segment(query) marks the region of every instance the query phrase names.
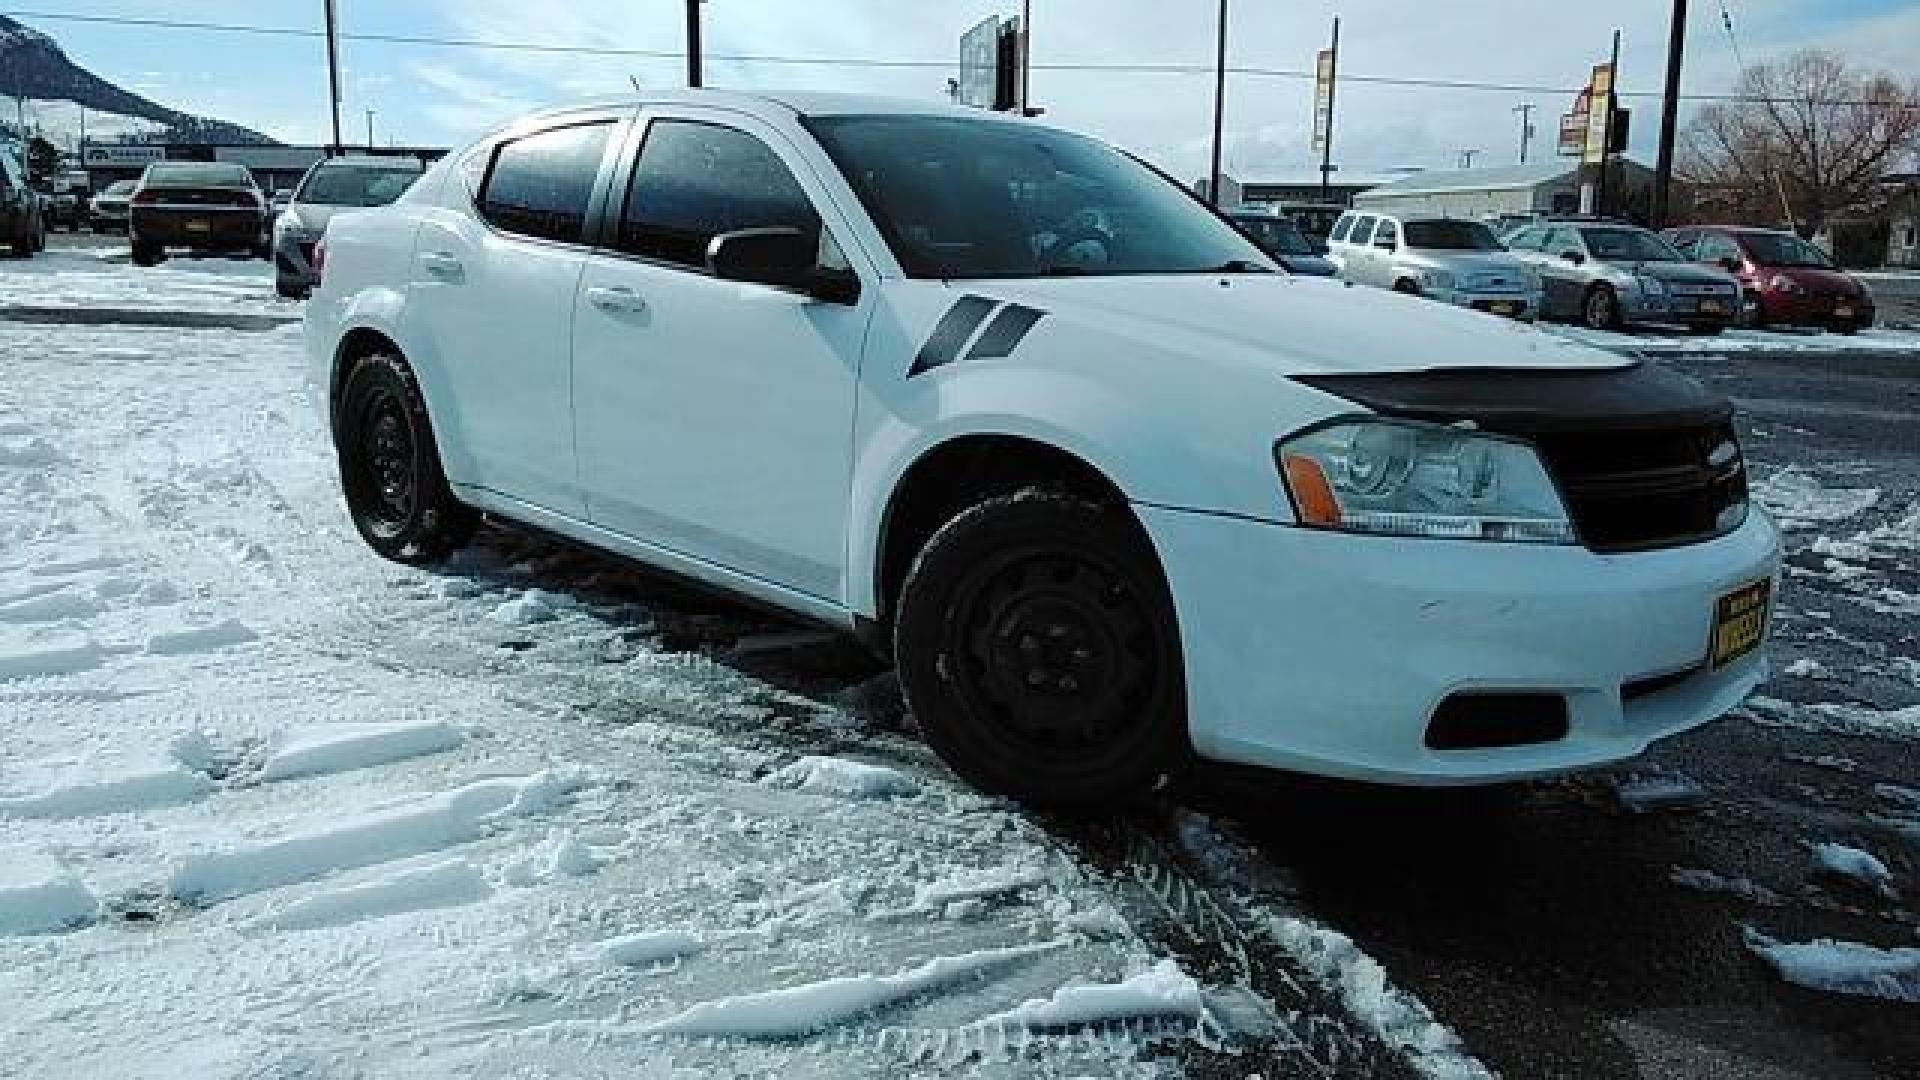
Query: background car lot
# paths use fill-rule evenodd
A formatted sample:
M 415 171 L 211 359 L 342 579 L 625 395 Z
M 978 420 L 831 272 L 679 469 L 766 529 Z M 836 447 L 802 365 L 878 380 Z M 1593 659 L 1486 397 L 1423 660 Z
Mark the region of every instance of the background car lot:
M 300 389 L 294 303 L 273 300 L 268 264 L 210 256 L 135 271 L 114 239 L 60 237 L 50 256 L 0 274 L 0 352 L 17 376 L 0 387 L 0 498 L 34 497 L 41 517 L 0 521 L 0 798 L 196 754 L 167 740 L 200 728 L 225 778 L 185 803 L 33 819 L 0 813 L 0 845 L 53 846 L 106 905 L 89 928 L 47 937 L 0 937 L 0 1040 L 43 1074 L 96 1063 L 108 1045 L 158 1054 L 194 1038 L 241 1063 L 344 1059 L 376 1072 L 417 1052 L 489 1067 L 671 1060 L 695 1072 L 730 1060 L 696 1040 L 639 1034 L 679 1009 L 838 976 L 908 972 L 927 959 L 1063 938 L 1056 951 L 920 997 L 900 1012 L 729 1049 L 794 1077 L 932 1071 L 969 1022 L 1084 979 L 1115 984 L 1172 956 L 1232 1018 L 1234 1056 L 1209 1050 L 1191 1023 L 1032 1034 L 1023 1062 L 1105 1076 L 1148 1058 L 1176 1075 L 1306 1075 L 1330 1056 L 1385 1077 L 1481 1063 L 1504 1076 L 1894 1076 L 1920 1052 L 1910 1006 L 1793 987 L 1750 949 L 1743 926 L 1792 942 L 1826 937 L 1910 949 L 1920 850 L 1901 791 L 1920 789 L 1920 677 L 1909 642 L 1920 591 L 1920 336 L 1874 331 L 1857 338 L 1732 331 L 1725 339 L 1575 333 L 1617 350 L 1656 350 L 1737 398 L 1761 500 L 1784 521 L 1790 549 L 1772 683 L 1746 711 L 1613 772 L 1482 795 L 1408 795 L 1211 776 L 1179 800 L 1100 824 L 1064 826 L 965 794 L 905 731 L 888 680 L 833 640 L 536 538 L 491 532 L 471 556 L 432 573 L 394 569 L 360 553 L 338 506 L 323 436 Z M 474 842 L 213 902 L 169 899 L 169 861 L 332 828 L 394 801 L 548 769 L 583 771 L 590 786 L 531 818 L 509 818 Z M 463 731 L 457 748 L 376 766 L 255 783 L 290 729 L 438 723 Z M 606 940 L 673 929 L 695 933 L 706 949 L 654 973 L 605 960 Z M 430 899 L 294 929 L 343 887 L 395 882 Z M 1892 898 L 1820 871 L 1809 843 L 1871 850 L 1894 874 Z M 809 755 L 881 766 L 806 783 Z M 1381 999 L 1340 992 L 1384 975 Z

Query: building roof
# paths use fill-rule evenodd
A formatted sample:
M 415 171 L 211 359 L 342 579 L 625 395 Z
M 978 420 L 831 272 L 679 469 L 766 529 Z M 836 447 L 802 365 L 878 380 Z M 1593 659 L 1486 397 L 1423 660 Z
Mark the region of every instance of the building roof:
M 1460 170 L 1438 170 L 1419 173 L 1374 189 L 1373 194 L 1422 195 L 1461 191 L 1506 190 L 1530 188 L 1568 178 L 1577 172 L 1579 166 L 1571 161 L 1556 159 L 1524 165 Z

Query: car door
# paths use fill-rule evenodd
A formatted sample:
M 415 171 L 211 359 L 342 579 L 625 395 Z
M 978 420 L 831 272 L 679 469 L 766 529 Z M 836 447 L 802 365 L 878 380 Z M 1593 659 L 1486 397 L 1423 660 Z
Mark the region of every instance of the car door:
M 741 229 L 794 227 L 816 238 L 822 267 L 849 268 L 836 234 L 849 235 L 804 158 L 780 133 L 739 113 L 670 108 L 650 115 L 619 205 L 610 206 L 611 235 L 589 261 L 576 302 L 574 384 L 581 475 L 594 525 L 822 600 L 843 598 L 852 427 L 861 349 L 876 290 L 866 286 L 853 304 L 828 303 L 779 287 L 722 280 L 709 272 L 704 258 L 715 235 Z
M 1374 230 L 1367 261 L 1367 284 L 1382 288 L 1392 289 L 1396 282 L 1396 272 L 1400 239 L 1400 228 L 1397 219 L 1382 217 Z
M 1368 283 L 1368 265 L 1371 259 L 1372 250 L 1369 246 L 1377 219 L 1373 216 L 1362 214 L 1355 219 L 1347 240 L 1341 247 L 1342 259 L 1340 278 L 1358 284 Z
M 1547 317 L 1574 320 L 1581 318 L 1586 286 L 1590 280 L 1585 247 L 1576 228 L 1555 226 L 1547 229 L 1536 264 L 1540 273 L 1542 292 L 1542 311 Z M 1579 256 L 1579 262 L 1568 258 L 1569 252 Z
M 466 190 L 450 192 L 439 208 L 425 214 L 413 248 L 413 270 L 407 312 L 411 332 L 428 341 L 450 401 L 434 417 L 459 455 L 448 463 L 450 479 L 576 519 L 585 515 L 575 459 L 571 381 L 571 326 L 576 290 L 588 251 L 586 230 L 596 193 L 604 190 L 625 118 L 620 112 L 574 118 L 499 140 L 478 150 L 449 184 Z

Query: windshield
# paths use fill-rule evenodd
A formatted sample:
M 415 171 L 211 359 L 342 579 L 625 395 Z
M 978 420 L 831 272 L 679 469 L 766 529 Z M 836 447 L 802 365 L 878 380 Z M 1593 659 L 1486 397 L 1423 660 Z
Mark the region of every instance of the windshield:
M 1472 221 L 1444 220 L 1440 221 L 1411 221 L 1404 224 L 1404 235 L 1407 246 L 1418 249 L 1460 250 L 1469 251 L 1496 251 L 1504 249 L 1491 229 L 1482 223 Z
M 315 170 L 308 176 L 296 197 L 296 201 L 304 203 L 356 207 L 384 206 L 398 199 L 421 174 L 415 171 L 390 168 L 373 168 L 351 165 L 326 165 Z
M 1762 266 L 1785 267 L 1832 268 L 1832 262 L 1822 251 L 1796 236 L 1789 234 L 1761 233 L 1748 233 L 1740 237 L 1752 260 Z
M 1006 278 L 1057 275 L 1122 275 L 1271 271 L 1271 265 L 1256 246 L 1179 187 L 1142 164 L 1096 140 L 1051 129 L 994 120 L 928 116 L 843 116 L 810 119 L 807 123 L 863 203 L 908 275 L 923 278 Z
M 146 172 L 144 183 L 149 186 L 172 187 L 253 187 L 251 173 L 243 166 L 224 164 L 151 165 Z
M 1675 250 L 1655 234 L 1632 228 L 1584 228 L 1581 233 L 1593 257 L 1600 260 L 1627 262 L 1668 261 L 1685 261 Z
M 1277 256 L 1303 257 L 1317 255 L 1316 251 L 1296 225 L 1283 218 L 1249 215 L 1242 216 L 1236 215 L 1232 219 L 1236 225 L 1266 251 Z

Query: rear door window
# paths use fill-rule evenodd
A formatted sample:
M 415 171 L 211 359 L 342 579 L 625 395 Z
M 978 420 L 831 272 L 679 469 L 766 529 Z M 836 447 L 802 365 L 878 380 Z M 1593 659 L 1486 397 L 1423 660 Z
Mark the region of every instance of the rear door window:
M 1365 246 L 1369 242 L 1377 219 L 1370 215 L 1360 215 L 1355 220 L 1349 239 L 1350 244 Z
M 564 243 L 581 243 L 592 193 L 614 124 L 610 120 L 549 130 L 501 144 L 494 153 L 493 162 L 477 201 L 482 217 L 504 232 Z
M 708 247 L 717 234 L 743 229 L 784 227 L 798 229 L 818 244 L 823 225 L 807 194 L 778 155 L 760 139 L 739 130 L 710 123 L 680 120 L 656 120 L 649 127 L 635 170 L 619 230 L 618 247 L 625 253 L 704 270 Z

